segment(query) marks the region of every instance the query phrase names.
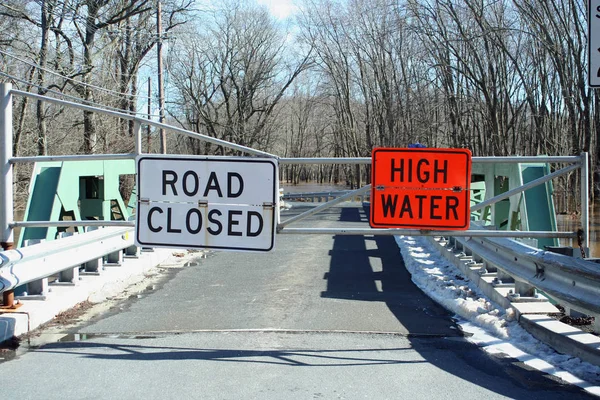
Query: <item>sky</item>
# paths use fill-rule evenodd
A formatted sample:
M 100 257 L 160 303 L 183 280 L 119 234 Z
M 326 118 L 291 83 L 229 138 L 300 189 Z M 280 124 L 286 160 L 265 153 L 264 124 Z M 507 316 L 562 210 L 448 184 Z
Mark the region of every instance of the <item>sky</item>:
M 293 3 L 298 0 L 254 0 L 257 4 L 266 6 L 272 15 L 278 19 L 282 20 L 287 18 L 291 16 L 299 8 Z M 198 3 L 210 7 L 219 5 L 219 0 L 198 0 Z
M 267 7 L 273 16 L 279 19 L 284 19 L 292 15 L 297 8 L 298 7 L 293 4 L 293 0 L 257 0 L 257 3 L 263 5 L 267 6 Z
M 600 368 L 575 357 L 560 354 L 535 338 L 519 325 L 512 310 L 505 310 L 485 297 L 475 284 L 467 279 L 459 280 L 462 275 L 461 271 L 446 260 L 437 248 L 424 237 L 395 236 L 407 269 L 411 274 L 412 281 L 431 298 L 455 314 L 458 323 L 463 331 L 474 334 L 466 339 L 476 344 L 491 354 L 501 354 L 518 359 L 530 367 L 558 377 L 570 383 L 583 388 L 592 394 L 600 396 Z

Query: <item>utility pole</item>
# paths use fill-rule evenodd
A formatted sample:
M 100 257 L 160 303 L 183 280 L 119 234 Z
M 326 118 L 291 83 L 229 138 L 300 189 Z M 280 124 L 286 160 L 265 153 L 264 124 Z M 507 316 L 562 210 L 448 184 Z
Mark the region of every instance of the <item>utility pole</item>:
M 160 0 L 157 3 L 157 31 L 158 41 L 157 45 L 158 69 L 158 86 L 159 108 L 159 122 L 163 124 L 165 120 L 164 111 L 164 87 L 163 74 L 162 51 L 162 19 L 161 17 L 162 9 Z M 164 129 L 160 128 L 160 151 L 162 154 L 166 154 L 166 134 Z
M 151 79 L 152 78 L 148 77 L 147 84 L 147 89 L 148 93 L 147 95 L 148 99 L 147 104 L 147 116 L 148 120 L 151 120 Z M 149 123 L 147 126 L 147 153 L 151 153 L 151 127 Z

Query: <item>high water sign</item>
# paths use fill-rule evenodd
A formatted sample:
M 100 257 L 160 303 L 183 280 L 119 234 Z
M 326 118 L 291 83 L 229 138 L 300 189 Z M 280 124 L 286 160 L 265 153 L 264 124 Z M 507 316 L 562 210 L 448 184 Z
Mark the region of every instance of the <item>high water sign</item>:
M 432 230 L 465 230 L 469 229 L 470 209 L 471 153 L 466 149 L 392 148 L 375 148 L 372 154 L 372 178 L 370 224 L 372 228 L 406 228 Z
M 278 175 L 277 164 L 275 160 L 241 157 L 226 157 L 142 155 L 136 159 L 138 187 L 138 205 L 136 215 L 136 245 L 142 247 L 174 247 L 250 251 L 269 251 L 274 247 L 274 241 L 278 186 Z

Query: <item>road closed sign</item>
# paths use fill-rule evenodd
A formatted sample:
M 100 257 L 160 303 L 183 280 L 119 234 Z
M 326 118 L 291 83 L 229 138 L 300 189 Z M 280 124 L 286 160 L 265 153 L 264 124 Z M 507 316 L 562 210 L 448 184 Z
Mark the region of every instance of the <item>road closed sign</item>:
M 245 251 L 270 251 L 274 245 L 278 184 L 277 161 L 269 159 L 234 157 L 217 157 L 142 155 L 136 159 L 138 187 L 138 205 L 136 215 L 136 245 L 143 247 L 167 247 L 200 248 Z
M 467 149 L 389 148 L 376 148 L 372 154 L 372 181 L 370 215 L 370 225 L 374 228 L 406 228 L 432 230 L 465 230 L 469 228 L 470 209 L 471 152 Z

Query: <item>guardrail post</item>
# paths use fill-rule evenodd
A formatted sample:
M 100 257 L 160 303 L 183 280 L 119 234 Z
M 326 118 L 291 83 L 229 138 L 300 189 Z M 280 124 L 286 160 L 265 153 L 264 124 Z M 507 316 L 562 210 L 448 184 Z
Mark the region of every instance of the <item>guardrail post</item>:
M 99 274 L 102 269 L 102 263 L 103 259 L 102 258 L 98 258 L 98 259 L 91 260 L 83 264 L 84 268 L 84 272 L 88 274 Z
M 13 184 L 12 167 L 10 160 L 12 157 L 13 142 L 12 121 L 12 96 L 11 92 L 12 86 L 10 83 L 0 83 L 0 191 L 0 244 L 4 250 L 9 250 L 14 248 L 13 231 L 9 224 L 13 221 Z M 14 308 L 14 292 L 10 290 L 3 293 L 3 306 L 7 308 Z
M 100 274 L 100 272 L 103 268 L 103 257 L 95 259 L 86 262 L 82 264 L 84 270 L 84 274 L 96 275 Z M 90 226 L 85 228 L 86 232 L 94 231 L 100 228 L 96 226 Z
M 132 258 L 136 258 L 139 257 L 140 252 L 140 248 L 134 245 L 132 245 L 125 249 L 125 256 Z
M 524 282 L 522 282 L 515 280 L 515 293 L 518 293 L 520 296 L 525 297 L 535 297 L 536 293 L 536 291 L 535 287 L 528 284 Z
M 493 272 L 492 270 L 496 270 L 496 278 L 497 278 L 499 282 L 506 283 L 513 283 L 514 281 L 513 277 L 505 272 L 494 267 L 492 268 L 488 267 L 488 271 Z
M 105 266 L 121 266 L 123 261 L 123 252 L 124 251 L 120 250 L 115 252 L 107 254 L 106 259 Z
M 58 280 L 55 284 L 72 285 L 76 285 L 79 280 L 79 267 L 75 267 L 62 271 L 60 270 Z M 74 232 L 62 232 L 59 234 L 59 238 L 63 238 L 73 236 L 77 233 Z
M 79 280 L 79 267 L 73 267 L 75 268 L 70 268 L 59 273 L 59 282 L 57 283 L 66 283 L 76 285 Z
M 24 299 L 45 300 L 46 296 L 49 291 L 49 281 L 47 277 L 41 279 L 30 282 L 25 285 L 26 289 L 26 293 L 22 296 L 18 295 L 18 297 Z M 31 246 L 37 244 L 41 243 L 45 241 L 44 239 L 29 239 L 23 241 L 23 247 Z
M 26 298 L 40 300 L 38 299 L 45 300 L 49 290 L 48 288 L 49 286 L 48 278 L 42 278 L 42 279 L 31 282 L 27 284 L 27 295 L 23 297 Z

